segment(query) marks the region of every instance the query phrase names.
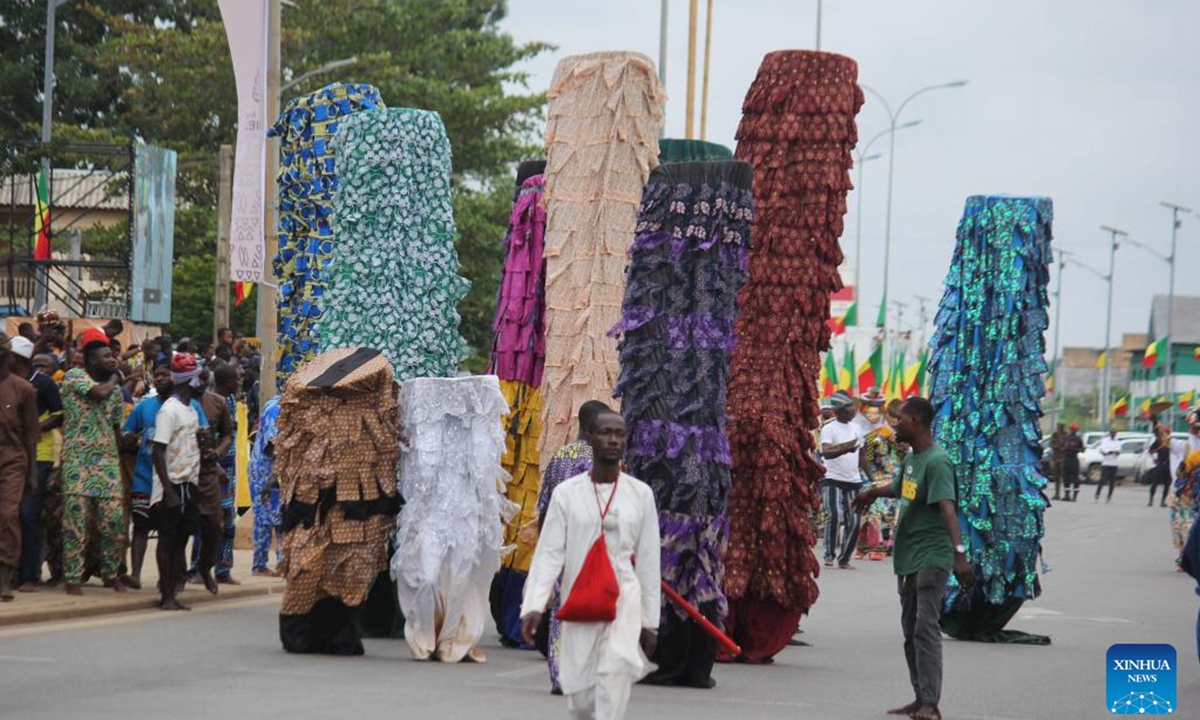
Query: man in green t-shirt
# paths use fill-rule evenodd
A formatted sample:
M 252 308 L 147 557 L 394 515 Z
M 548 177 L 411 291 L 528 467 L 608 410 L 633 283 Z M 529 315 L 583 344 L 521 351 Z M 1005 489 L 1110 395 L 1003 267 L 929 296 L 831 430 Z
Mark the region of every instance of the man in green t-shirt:
M 907 715 L 917 720 L 940 720 L 939 704 L 942 678 L 942 645 L 939 621 L 945 587 L 951 570 L 966 591 L 974 585 L 974 576 L 962 542 L 956 506 L 957 491 L 953 465 L 944 450 L 934 443 L 932 434 L 933 408 L 926 398 L 912 397 L 902 404 L 895 429 L 898 441 L 909 444 L 913 450 L 904 460 L 901 473 L 890 487 L 875 487 L 859 495 L 854 506 L 861 514 L 879 497 L 899 498 L 893 559 L 902 609 L 902 626 L 905 638 L 904 649 L 916 700 L 907 705 L 887 711 L 892 715 Z

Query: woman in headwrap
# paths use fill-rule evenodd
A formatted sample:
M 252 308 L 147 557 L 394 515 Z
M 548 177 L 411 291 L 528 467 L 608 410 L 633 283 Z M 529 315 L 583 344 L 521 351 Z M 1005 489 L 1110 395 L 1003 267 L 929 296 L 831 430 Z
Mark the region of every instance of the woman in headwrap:
M 894 399 L 884 412 L 884 397 L 875 389 L 862 397 L 862 408 L 859 420 L 863 423 L 865 465 L 867 469 L 867 478 L 872 486 L 890 487 L 894 479 L 899 453 L 893 426 L 897 419 L 900 402 Z M 891 535 L 895 510 L 895 500 L 888 498 L 877 498 L 869 508 L 860 531 L 858 558 L 865 556 L 874 561 L 882 560 L 891 550 L 892 542 Z
M 1179 469 L 1178 475 L 1172 487 L 1172 491 L 1168 500 L 1173 544 L 1177 553 L 1181 553 L 1185 545 L 1188 535 L 1196 516 L 1197 499 L 1200 494 L 1200 449 L 1189 453 Z M 1179 555 L 1177 555 L 1175 564 L 1179 565 Z

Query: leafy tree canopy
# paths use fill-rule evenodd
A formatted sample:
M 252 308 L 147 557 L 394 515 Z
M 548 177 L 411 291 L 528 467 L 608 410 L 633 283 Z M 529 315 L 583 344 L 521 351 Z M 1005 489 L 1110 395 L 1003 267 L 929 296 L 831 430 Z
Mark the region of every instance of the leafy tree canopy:
M 326 0 L 283 9 L 282 72 L 285 82 L 334 60 L 357 57 L 355 65 L 308 79 L 284 93 L 283 102 L 335 80 L 368 82 L 378 87 L 388 106 L 425 108 L 441 113 L 453 151 L 453 189 L 463 274 L 472 280 L 472 291 L 460 305 L 464 333 L 476 354 L 467 367 L 482 368 L 491 342 L 490 322 L 496 295 L 505 222 L 512 195 L 512 163 L 539 155 L 537 136 L 545 96 L 527 91 L 527 76 L 515 68 L 550 47 L 542 43 L 519 44 L 499 29 L 507 7 L 505 0 Z M 236 92 L 231 62 L 216 0 L 107 0 L 103 2 L 75 2 L 58 8 L 54 138 L 126 141 L 135 136 L 179 151 L 178 197 L 188 208 L 177 213 L 173 335 L 183 318 L 211 312 L 212 270 L 190 257 L 214 254 L 218 146 L 235 140 Z M 37 154 L 46 5 L 34 0 L 0 0 L 0 131 L 5 169 L 26 168 Z M 119 242 L 118 233 L 88 240 L 97 249 Z M 204 301 L 202 286 L 207 288 L 207 308 L 190 307 Z

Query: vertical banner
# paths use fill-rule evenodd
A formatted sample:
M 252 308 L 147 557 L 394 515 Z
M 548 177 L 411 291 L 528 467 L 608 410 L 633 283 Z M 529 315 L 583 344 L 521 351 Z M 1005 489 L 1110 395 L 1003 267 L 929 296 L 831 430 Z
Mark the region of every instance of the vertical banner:
M 132 257 L 132 265 L 129 316 L 134 322 L 154 324 L 169 324 L 171 317 L 171 298 L 173 263 L 173 234 L 177 156 L 175 151 L 147 145 L 139 141 L 134 146 Z
M 232 57 L 238 96 L 237 115 L 238 119 L 233 184 L 230 242 L 230 279 L 236 282 L 258 282 L 264 275 L 264 212 L 266 131 L 267 127 L 266 109 L 267 27 L 268 0 L 218 0 Z

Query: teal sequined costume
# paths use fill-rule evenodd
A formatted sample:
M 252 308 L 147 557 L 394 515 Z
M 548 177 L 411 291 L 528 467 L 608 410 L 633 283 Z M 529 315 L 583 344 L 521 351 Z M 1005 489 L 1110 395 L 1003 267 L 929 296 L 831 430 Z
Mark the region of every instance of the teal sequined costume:
M 1042 491 L 1047 482 L 1040 468 L 1040 402 L 1045 393 L 1044 332 L 1048 324 L 1046 291 L 1051 253 L 1052 202 L 1046 197 L 973 196 L 967 200 L 931 343 L 931 400 L 936 411 L 934 435 L 956 466 L 960 523 L 977 584 L 973 592 L 965 594 L 952 578 L 947 590 L 942 625 L 945 632 L 959 639 L 994 639 L 1024 601 L 1039 596 L 1041 589 L 1037 572 L 1047 501 Z

